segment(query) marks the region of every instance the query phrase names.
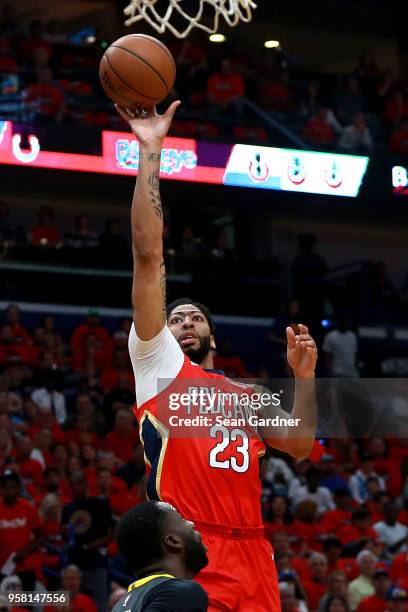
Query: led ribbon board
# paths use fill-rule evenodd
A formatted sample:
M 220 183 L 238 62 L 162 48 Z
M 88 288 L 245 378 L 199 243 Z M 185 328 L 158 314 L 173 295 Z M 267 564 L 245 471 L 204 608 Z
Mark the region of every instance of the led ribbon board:
M 392 169 L 392 177 L 393 193 L 397 195 L 403 195 L 408 196 L 408 168 L 401 166 L 394 166 Z
M 202 142 L 192 139 L 170 137 L 165 139 L 161 161 L 161 177 L 176 180 L 308 193 L 356 197 L 358 193 L 368 165 L 368 157 L 275 148 Z M 27 166 L 54 169 L 133 176 L 137 174 L 139 163 L 139 144 L 135 137 L 128 132 L 102 131 L 102 155 L 57 152 L 43 150 L 39 139 L 33 135 L 28 137 L 29 149 L 22 148 L 21 135 L 13 132 L 13 122 L 0 121 L 0 164 Z
M 229 185 L 288 191 L 353 197 L 357 196 L 367 169 L 369 158 L 362 156 L 345 155 L 276 148 L 236 144 L 233 149 L 224 177 L 224 184 Z

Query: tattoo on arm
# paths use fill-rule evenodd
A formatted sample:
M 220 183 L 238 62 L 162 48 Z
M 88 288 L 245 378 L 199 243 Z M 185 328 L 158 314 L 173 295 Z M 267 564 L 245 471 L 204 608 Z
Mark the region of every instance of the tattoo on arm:
M 156 170 L 149 176 L 148 183 L 154 190 L 159 190 L 160 175 L 160 171 Z
M 152 162 L 156 162 L 161 160 L 161 153 L 149 153 L 147 159 L 147 161 Z
M 163 260 L 160 265 L 160 285 L 162 292 L 163 315 L 163 318 L 165 322 L 166 320 L 166 279 L 165 264 Z
M 151 198 L 151 202 L 154 211 L 156 215 L 159 219 L 163 219 L 163 213 L 160 195 L 159 189 L 160 177 L 160 171 L 156 170 L 150 175 L 148 179 L 148 183 L 151 188 L 150 194 Z M 155 153 L 150 155 L 156 155 Z
M 151 201 L 153 208 L 155 213 L 158 218 L 163 219 L 163 213 L 160 196 L 158 193 L 156 194 L 152 191 L 150 191 Z

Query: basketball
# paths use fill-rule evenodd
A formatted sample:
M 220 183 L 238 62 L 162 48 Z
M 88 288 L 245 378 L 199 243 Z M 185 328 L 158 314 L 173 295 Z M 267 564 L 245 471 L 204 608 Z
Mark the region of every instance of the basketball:
M 165 45 L 153 37 L 142 34 L 131 34 L 118 39 L 107 48 L 100 62 L 99 74 L 102 86 L 107 95 L 115 102 L 127 108 L 134 108 L 138 107 L 151 108 L 166 98 L 174 85 L 176 74 L 175 63 L 171 53 Z

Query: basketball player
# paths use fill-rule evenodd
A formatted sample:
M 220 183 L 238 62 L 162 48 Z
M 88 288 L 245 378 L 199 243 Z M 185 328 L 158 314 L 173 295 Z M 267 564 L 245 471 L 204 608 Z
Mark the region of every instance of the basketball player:
M 135 413 L 140 425 L 140 434 L 144 447 L 148 478 L 148 497 L 171 503 L 187 520 L 192 520 L 199 530 L 208 549 L 209 565 L 200 573 L 198 580 L 208 593 L 211 612 L 222 611 L 263 612 L 280 609 L 277 575 L 270 544 L 264 539 L 260 502 L 259 457 L 266 451 L 264 442 L 300 459 L 308 456 L 314 440 L 316 425 L 316 410 L 313 381 L 317 357 L 316 346 L 305 325 L 299 324 L 299 335 L 287 327 L 288 361 L 294 372 L 296 390 L 292 416 L 302 422 L 294 438 L 285 427 L 275 437 L 264 440 L 249 434 L 246 429 L 210 427 L 205 437 L 190 430 L 189 436 L 167 435 L 160 415 L 159 403 L 167 402 L 174 387 L 187 390 L 193 384 L 201 389 L 233 384 L 221 374 L 214 371 L 211 350 L 215 348 L 214 328 L 210 312 L 205 306 L 188 299 L 177 300 L 166 309 L 165 294 L 165 272 L 162 247 L 163 217 L 159 188 L 160 160 L 163 142 L 179 102 L 174 102 L 163 116 L 157 115 L 155 110 L 132 113 L 121 107 L 116 108 L 130 126 L 140 145 L 139 171 L 131 211 L 134 265 L 132 297 L 135 320 L 129 338 L 129 348 L 136 381 L 136 404 Z M 164 385 L 158 395 L 158 380 Z
M 184 520 L 172 506 L 163 502 L 149 501 L 135 507 L 126 513 L 119 523 L 116 534 L 118 550 L 138 579 L 128 587 L 128 593 L 122 597 L 114 607 L 112 612 L 144 612 L 165 610 L 169 612 L 207 612 L 208 598 L 204 590 L 192 579 L 208 562 L 206 549 L 192 524 Z

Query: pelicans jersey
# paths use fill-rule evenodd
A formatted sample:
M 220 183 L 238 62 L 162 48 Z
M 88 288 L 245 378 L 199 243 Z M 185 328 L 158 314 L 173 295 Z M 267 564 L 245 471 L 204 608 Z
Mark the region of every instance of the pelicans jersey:
M 157 499 L 170 503 L 187 519 L 193 521 L 208 548 L 209 566 L 200 573 L 198 580 L 209 594 L 210 610 L 239 610 L 255 612 L 280 609 L 276 572 L 270 545 L 264 538 L 260 499 L 259 457 L 265 453 L 265 446 L 254 430 L 249 427 L 245 418 L 245 402 L 240 399 L 247 394 L 249 387 L 235 383 L 216 371 L 208 371 L 193 363 L 183 352 L 168 328 L 164 328 L 152 341 L 144 342 L 137 338 L 133 326 L 128 344 L 135 374 L 137 403 L 134 411 L 139 424 L 148 477 L 147 492 L 149 499 Z M 264 602 L 255 602 L 261 597 Z

